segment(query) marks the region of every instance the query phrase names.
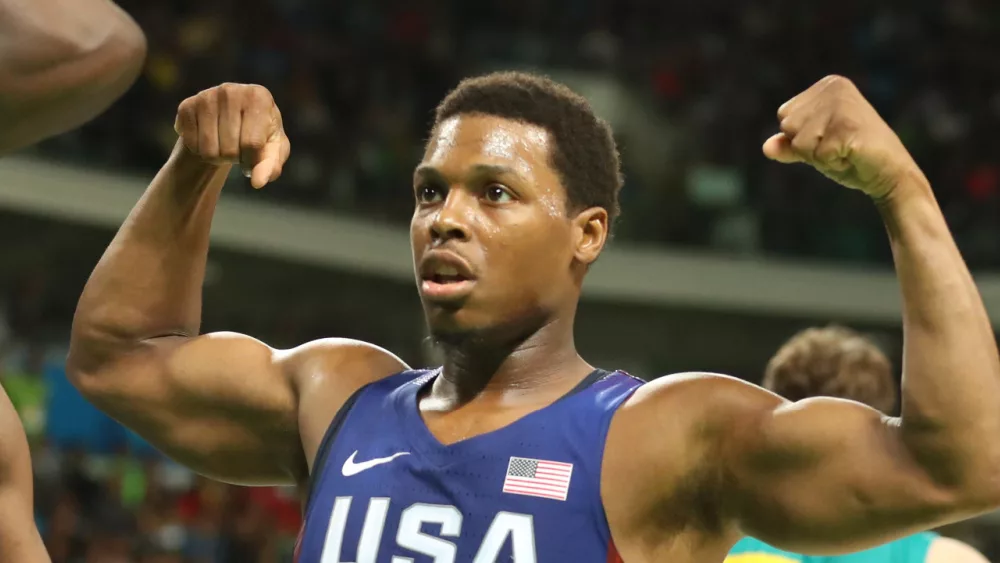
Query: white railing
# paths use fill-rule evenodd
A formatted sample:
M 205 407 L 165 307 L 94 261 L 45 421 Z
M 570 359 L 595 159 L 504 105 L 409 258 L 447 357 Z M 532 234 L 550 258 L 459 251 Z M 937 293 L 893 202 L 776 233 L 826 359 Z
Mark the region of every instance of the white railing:
M 588 278 L 585 288 L 586 297 L 631 303 L 668 304 L 755 313 L 812 316 L 848 321 L 898 322 L 901 304 L 892 272 L 768 260 L 732 259 L 615 243 L 599 261 Z M 228 248 L 311 263 L 411 283 L 413 278 L 407 230 L 337 214 L 284 207 L 250 197 L 224 197 L 219 206 L 212 234 L 214 243 Z M 0 159 L 0 208 L 111 228 L 119 226 L 149 178 L 128 177 L 23 157 Z M 976 277 L 995 323 L 1000 322 L 1000 275 L 984 274 Z

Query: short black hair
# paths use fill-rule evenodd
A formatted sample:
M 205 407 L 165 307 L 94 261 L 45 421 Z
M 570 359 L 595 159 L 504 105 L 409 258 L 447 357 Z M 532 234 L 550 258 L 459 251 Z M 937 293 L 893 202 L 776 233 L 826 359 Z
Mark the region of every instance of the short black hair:
M 619 155 L 611 128 L 608 123 L 596 115 L 588 102 L 569 88 L 547 77 L 523 72 L 497 72 L 464 80 L 441 101 L 436 110 L 434 128 L 451 117 L 464 114 L 482 114 L 524 122 L 544 128 L 552 135 L 554 142 L 552 163 L 566 190 L 570 211 L 578 211 L 590 207 L 601 207 L 605 209 L 612 225 L 620 212 L 618 197 L 623 184 Z

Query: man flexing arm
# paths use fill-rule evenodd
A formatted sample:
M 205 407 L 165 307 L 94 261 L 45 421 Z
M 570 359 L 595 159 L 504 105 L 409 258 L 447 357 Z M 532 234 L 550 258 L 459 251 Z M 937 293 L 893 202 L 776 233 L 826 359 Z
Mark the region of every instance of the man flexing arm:
M 637 450 L 632 439 L 642 423 L 660 428 L 634 467 L 641 497 L 660 525 L 681 522 L 699 538 L 685 543 L 720 561 L 734 541 L 745 533 L 791 551 L 822 553 L 851 551 L 996 508 L 1000 501 L 1000 360 L 991 326 L 975 284 L 951 236 L 928 182 L 894 133 L 848 79 L 829 76 L 780 107 L 780 132 L 763 145 L 766 156 L 783 163 L 805 162 L 844 186 L 862 191 L 875 201 L 887 227 L 903 298 L 905 343 L 901 417 L 891 418 L 858 403 L 820 397 L 793 403 L 739 380 L 704 374 L 689 374 L 666 378 L 643 388 L 621 412 L 612 427 L 606 463 L 614 470 L 627 463 L 618 459 Z M 634 540 L 653 552 L 668 549 L 654 533 Z M 609 509 L 609 521 L 629 524 L 629 514 Z
M 102 112 L 133 83 L 143 64 L 146 47 L 143 33 L 129 16 L 109 0 L 0 0 L 0 155 L 79 126 Z
M 95 269 L 82 294 L 74 320 L 68 364 L 69 376 L 87 398 L 171 456 L 208 476 L 235 483 L 302 483 L 330 419 L 351 393 L 364 383 L 405 369 L 404 363 L 382 349 L 358 342 L 330 338 L 287 351 L 275 350 L 252 338 L 230 333 L 200 335 L 201 296 L 212 215 L 230 166 L 238 162 L 251 172 L 252 186 L 259 188 L 278 178 L 291 149 L 278 110 L 268 90 L 259 86 L 228 84 L 205 91 L 181 103 L 175 124 L 180 138 L 169 159 L 130 214 Z

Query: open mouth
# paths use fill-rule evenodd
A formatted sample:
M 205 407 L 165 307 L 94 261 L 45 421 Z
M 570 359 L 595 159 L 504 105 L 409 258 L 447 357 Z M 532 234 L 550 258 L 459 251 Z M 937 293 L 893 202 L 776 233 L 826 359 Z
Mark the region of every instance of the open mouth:
M 420 290 L 423 298 L 433 301 L 453 301 L 465 298 L 470 292 L 475 281 L 464 265 L 454 264 L 444 260 L 430 260 L 422 267 Z
M 436 284 L 448 284 L 469 281 L 469 278 L 460 272 L 456 267 L 452 266 L 443 265 L 432 269 L 434 270 L 424 277 L 424 281 L 430 281 Z

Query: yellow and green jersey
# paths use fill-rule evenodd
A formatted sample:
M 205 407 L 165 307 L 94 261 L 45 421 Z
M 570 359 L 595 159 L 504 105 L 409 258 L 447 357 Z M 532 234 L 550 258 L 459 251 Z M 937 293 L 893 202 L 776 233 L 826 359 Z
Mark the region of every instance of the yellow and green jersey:
M 938 535 L 931 533 L 922 533 L 903 538 L 871 549 L 852 554 L 836 556 L 805 556 L 780 550 L 753 538 L 748 537 L 743 539 L 735 545 L 726 559 L 726 563 L 924 563 L 929 547 Z

